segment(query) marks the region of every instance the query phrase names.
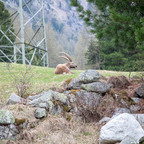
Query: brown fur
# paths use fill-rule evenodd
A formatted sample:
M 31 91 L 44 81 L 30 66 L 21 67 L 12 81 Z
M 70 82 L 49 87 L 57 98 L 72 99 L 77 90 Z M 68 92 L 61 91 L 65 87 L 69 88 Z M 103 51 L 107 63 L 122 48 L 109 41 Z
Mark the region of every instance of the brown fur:
M 63 58 L 69 61 L 68 62 L 68 63 L 63 64 L 59 64 L 57 65 L 55 70 L 55 74 L 72 74 L 75 73 L 71 71 L 70 68 L 75 68 L 78 66 L 76 64 L 72 62 L 72 60 L 69 55 L 65 54 L 67 53 L 62 53 L 66 56 L 60 56 Z

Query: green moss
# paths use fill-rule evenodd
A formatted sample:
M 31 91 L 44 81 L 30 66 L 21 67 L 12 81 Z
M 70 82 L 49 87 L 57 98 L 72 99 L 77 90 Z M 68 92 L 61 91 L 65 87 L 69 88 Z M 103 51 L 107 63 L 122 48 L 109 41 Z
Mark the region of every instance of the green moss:
M 89 132 L 83 132 L 83 135 L 86 136 L 91 136 L 93 134 Z
M 71 82 L 72 78 L 70 78 L 65 81 L 68 85 L 70 82 Z
M 70 111 L 71 107 L 69 107 L 66 105 L 62 105 L 65 111 L 68 112 Z
M 26 120 L 26 118 L 15 118 L 15 124 L 18 125 L 23 124 Z
M 72 119 L 72 115 L 69 113 L 67 113 L 66 116 L 66 120 L 70 121 Z
M 70 94 L 72 94 L 76 95 L 76 92 L 80 92 L 82 90 L 80 89 L 74 89 L 76 90 L 71 90 Z

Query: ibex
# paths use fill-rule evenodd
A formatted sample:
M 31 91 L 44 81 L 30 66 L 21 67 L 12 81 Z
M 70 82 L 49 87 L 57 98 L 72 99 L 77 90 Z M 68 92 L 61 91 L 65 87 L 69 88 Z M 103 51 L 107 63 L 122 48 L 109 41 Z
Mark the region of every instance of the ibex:
M 55 74 L 68 74 L 73 73 L 71 74 L 75 73 L 71 71 L 70 68 L 76 68 L 77 66 L 72 60 L 70 56 L 66 53 L 64 52 L 59 52 L 65 56 L 59 56 L 67 60 L 68 62 L 64 64 L 58 64 L 56 67 Z

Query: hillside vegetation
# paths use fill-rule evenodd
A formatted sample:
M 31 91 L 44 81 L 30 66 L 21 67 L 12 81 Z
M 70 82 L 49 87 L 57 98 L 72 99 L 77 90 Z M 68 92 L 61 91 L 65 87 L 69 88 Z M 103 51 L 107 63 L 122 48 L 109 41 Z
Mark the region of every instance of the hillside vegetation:
M 60 88 L 62 84 L 65 80 L 70 79 L 77 78 L 80 73 L 84 71 L 78 70 L 71 70 L 76 73 L 75 74 L 59 75 L 55 75 L 54 72 L 54 68 L 41 67 L 35 66 L 31 66 L 30 70 L 28 65 L 26 68 L 24 65 L 18 64 L 9 64 L 9 66 L 5 63 L 0 63 L 0 99 L 2 103 L 9 97 L 12 92 L 16 92 L 16 88 L 13 85 L 13 83 L 16 77 L 21 77 L 25 72 L 27 68 L 30 73 L 33 73 L 33 75 L 31 79 L 31 87 L 29 91 L 30 95 L 32 93 L 38 93 L 45 90 L 45 91 L 51 88 Z M 118 72 L 114 71 L 98 70 L 102 76 L 107 77 L 119 75 L 124 75 L 128 77 L 129 76 L 129 72 Z M 131 76 L 138 75 L 138 73 L 132 71 Z

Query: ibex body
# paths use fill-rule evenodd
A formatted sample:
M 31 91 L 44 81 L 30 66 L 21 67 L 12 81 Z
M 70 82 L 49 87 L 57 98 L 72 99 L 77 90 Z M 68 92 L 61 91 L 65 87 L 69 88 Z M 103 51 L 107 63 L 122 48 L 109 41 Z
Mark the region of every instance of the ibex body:
M 72 60 L 70 56 L 67 54 L 63 52 L 60 52 L 66 56 L 60 56 L 63 58 L 67 60 L 68 62 L 64 64 L 58 64 L 55 71 L 55 74 L 63 74 L 74 73 L 69 69 L 74 68 L 78 67 L 77 66 Z

